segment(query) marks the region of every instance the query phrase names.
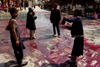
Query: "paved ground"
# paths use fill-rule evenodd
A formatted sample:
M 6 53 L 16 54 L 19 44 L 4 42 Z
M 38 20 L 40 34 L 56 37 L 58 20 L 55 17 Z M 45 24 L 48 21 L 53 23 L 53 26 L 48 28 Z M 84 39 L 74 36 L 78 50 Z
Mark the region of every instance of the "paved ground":
M 36 21 L 36 28 L 37 26 L 36 35 L 37 39 L 31 40 L 29 40 L 29 30 L 25 28 L 26 24 L 26 12 L 28 11 L 20 11 L 19 13 L 19 17 L 17 19 L 18 23 L 20 26 L 20 34 L 22 38 L 23 42 L 26 47 L 26 49 L 24 51 L 24 61 L 28 61 L 29 62 L 27 66 L 24 67 L 28 67 L 61 67 L 75 67 L 75 65 L 65 63 L 65 65 L 62 65 L 65 61 L 69 59 L 67 56 L 70 55 L 72 49 L 73 43 L 73 38 L 71 38 L 70 31 L 64 28 L 63 25 L 60 25 L 61 34 L 61 38 L 55 37 L 52 36 L 53 32 L 52 31 L 52 25 L 49 20 L 50 14 L 50 12 L 48 11 L 42 10 L 37 7 L 35 10 L 36 14 L 38 17 L 38 19 Z M 93 20 L 83 19 L 84 31 L 85 35 L 84 44 L 85 44 L 84 49 L 84 55 L 79 57 L 77 61 L 78 62 L 77 65 L 79 67 L 100 67 L 100 41 L 99 43 L 100 38 L 98 37 L 100 37 L 99 32 L 100 34 L 100 20 Z M 10 40 L 9 36 L 10 36 L 8 31 L 5 30 L 5 26 L 6 27 L 8 23 L 8 19 L 10 18 L 9 14 L 2 14 L 4 15 L 0 16 L 0 67 L 14 67 L 16 65 L 15 58 L 13 53 L 13 49 L 12 49 Z

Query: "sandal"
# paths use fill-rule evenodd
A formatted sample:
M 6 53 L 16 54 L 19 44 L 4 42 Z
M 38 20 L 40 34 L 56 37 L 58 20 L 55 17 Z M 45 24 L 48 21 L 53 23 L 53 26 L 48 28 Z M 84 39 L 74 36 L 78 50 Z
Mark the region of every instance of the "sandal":
M 23 62 L 20 64 L 18 64 L 18 67 L 24 66 L 28 64 L 28 62 Z

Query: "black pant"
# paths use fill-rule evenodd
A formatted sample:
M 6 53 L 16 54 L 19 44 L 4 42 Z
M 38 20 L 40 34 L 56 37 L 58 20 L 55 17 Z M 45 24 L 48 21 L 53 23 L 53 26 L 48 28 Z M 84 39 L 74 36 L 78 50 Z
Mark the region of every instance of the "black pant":
M 23 45 L 20 39 L 19 40 L 19 46 L 18 46 L 14 43 L 16 42 L 12 40 L 14 39 L 11 39 L 12 45 L 16 59 L 18 64 L 21 64 L 22 63 L 23 55 Z
M 57 29 L 58 35 L 60 35 L 59 23 L 60 22 L 56 23 L 53 23 L 53 31 L 55 35 L 56 33 L 55 26 Z
M 84 37 L 76 37 L 74 41 L 74 43 L 71 55 L 74 56 L 80 57 L 78 56 L 83 55 L 84 45 Z

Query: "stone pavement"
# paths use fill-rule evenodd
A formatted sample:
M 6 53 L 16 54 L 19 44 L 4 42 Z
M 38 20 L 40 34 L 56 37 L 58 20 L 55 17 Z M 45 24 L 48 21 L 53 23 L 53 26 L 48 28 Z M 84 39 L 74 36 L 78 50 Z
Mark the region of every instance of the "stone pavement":
M 83 19 L 84 31 L 85 35 L 84 44 L 85 44 L 84 49 L 84 55 L 79 57 L 77 61 L 77 65 L 78 66 L 66 63 L 64 64 L 66 65 L 62 65 L 65 61 L 69 59 L 68 56 L 71 52 L 73 44 L 73 38 L 71 38 L 70 31 L 66 29 L 65 29 L 63 25 L 60 25 L 61 34 L 61 38 L 55 37 L 52 36 L 53 32 L 52 31 L 52 24 L 51 24 L 49 19 L 50 17 L 50 12 L 47 12 L 38 8 L 37 8 L 35 12 L 38 17 L 36 21 L 36 28 L 37 26 L 36 35 L 37 39 L 31 40 L 29 38 L 29 30 L 25 28 L 26 24 L 26 17 L 18 18 L 17 17 L 17 21 L 20 26 L 20 34 L 24 44 L 26 48 L 24 51 L 24 61 L 28 61 L 28 65 L 24 67 L 100 67 L 100 44 L 99 40 L 100 34 L 99 36 L 100 30 L 100 20 L 93 20 Z M 11 45 L 9 31 L 6 31 L 5 28 L 7 26 L 8 22 L 5 17 L 2 17 L 3 21 L 0 21 L 0 67 L 15 67 L 16 65 L 16 63 L 12 47 Z M 22 12 L 25 13 L 26 16 L 26 12 Z

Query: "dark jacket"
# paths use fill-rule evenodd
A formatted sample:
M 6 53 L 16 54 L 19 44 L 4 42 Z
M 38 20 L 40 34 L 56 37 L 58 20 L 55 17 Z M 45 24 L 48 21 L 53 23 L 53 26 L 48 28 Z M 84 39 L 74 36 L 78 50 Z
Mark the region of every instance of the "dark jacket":
M 78 17 L 70 18 L 66 18 L 65 20 L 71 23 L 72 21 L 73 23 L 71 27 L 67 26 L 65 27 L 71 30 L 71 33 L 72 37 L 75 36 L 80 35 L 84 35 L 83 26 L 81 17 L 77 16 Z
M 30 29 L 31 30 L 36 30 L 35 20 L 34 15 L 34 13 L 33 12 L 28 12 L 27 15 L 27 19 L 26 28 Z
M 59 22 L 61 19 L 61 17 L 60 10 L 56 9 L 53 9 L 51 12 L 50 21 L 53 23 Z

